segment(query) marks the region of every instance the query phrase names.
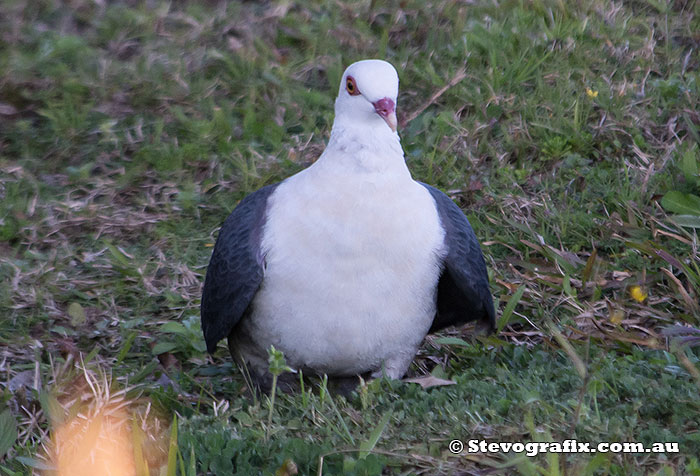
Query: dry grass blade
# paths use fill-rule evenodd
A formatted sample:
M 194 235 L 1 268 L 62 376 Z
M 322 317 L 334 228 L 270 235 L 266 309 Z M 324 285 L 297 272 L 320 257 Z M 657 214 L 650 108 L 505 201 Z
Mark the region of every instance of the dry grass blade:
M 680 295 L 681 295 L 686 306 L 689 311 L 697 314 L 699 311 L 699 307 L 697 302 L 692 298 L 679 279 L 669 270 L 665 268 L 661 268 L 661 270 L 669 279 L 673 283 Z
M 688 357 L 682 348 L 674 353 L 680 362 L 693 378 L 695 382 L 700 390 L 700 371 L 692 361 Z
M 465 68 L 462 68 L 452 77 L 448 83 L 430 96 L 430 98 L 419 107 L 408 114 L 400 121 L 399 128 L 404 128 L 409 123 L 419 116 L 425 110 L 436 102 L 443 94 L 463 80 L 467 76 Z
M 572 361 L 577 372 L 582 379 L 585 379 L 587 375 L 587 370 L 586 365 L 572 346 L 567 339 L 555 325 L 550 322 L 548 326 L 549 329 L 555 339 L 563 349 Z

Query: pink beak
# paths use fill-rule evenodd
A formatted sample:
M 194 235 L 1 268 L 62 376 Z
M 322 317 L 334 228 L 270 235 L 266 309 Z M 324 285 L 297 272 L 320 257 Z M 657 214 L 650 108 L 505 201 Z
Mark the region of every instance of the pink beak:
M 391 129 L 392 131 L 396 132 L 397 128 L 397 120 L 394 101 L 392 99 L 385 97 L 373 103 L 375 110 L 384 120 Z

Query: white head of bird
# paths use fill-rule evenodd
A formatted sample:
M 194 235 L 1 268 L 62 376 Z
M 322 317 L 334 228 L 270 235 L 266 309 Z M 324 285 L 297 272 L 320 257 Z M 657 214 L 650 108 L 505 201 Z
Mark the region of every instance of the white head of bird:
M 373 59 L 355 62 L 346 69 L 341 80 L 338 95 L 335 104 L 335 116 L 334 127 L 379 129 L 379 131 L 395 133 L 397 126 L 396 109 L 399 81 L 398 74 L 392 65 L 385 61 Z

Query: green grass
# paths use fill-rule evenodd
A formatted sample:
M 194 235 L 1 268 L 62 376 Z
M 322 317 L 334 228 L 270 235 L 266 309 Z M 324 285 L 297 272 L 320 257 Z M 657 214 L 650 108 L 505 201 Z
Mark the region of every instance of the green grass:
M 232 413 L 229 421 L 210 416 L 190 418 L 181 430 L 181 448 L 187 454 L 192 447 L 201 464 L 213 474 L 230 474 L 233 468 L 245 475 L 260 469 L 272 474 L 288 457 L 296 460 L 301 474 L 316 474 L 319 456 L 324 455 L 324 474 L 355 474 L 342 467 L 358 462 L 358 448 L 385 415 L 390 415 L 390 423 L 382 434 L 376 458 L 393 472 L 423 470 L 455 473 L 465 469 L 464 461 L 449 453 L 446 443 L 455 438 L 465 440 L 485 437 L 501 441 L 562 441 L 571 437 L 583 441 L 636 441 L 649 444 L 655 441 L 677 441 L 687 454 L 696 454 L 700 446 L 697 431 L 697 389 L 678 377 L 679 367 L 669 362 L 669 354 L 634 352 L 626 358 L 610 359 L 604 351 L 593 351 L 588 362 L 591 373 L 585 394 L 581 392 L 582 382 L 562 352 L 530 351 L 511 345 L 505 345 L 497 350 L 477 352 L 470 350 L 454 356 L 460 367 L 449 369 L 457 385 L 423 391 L 418 385 L 386 381 L 375 381 L 369 384 L 364 400 L 336 398 L 335 402 L 350 429 L 349 436 L 330 402 L 322 402 L 314 393 L 304 405 L 300 396 L 283 396 L 277 407 L 270 441 L 262 442 L 267 410 L 242 399 L 232 404 L 243 408 Z M 600 463 L 601 471 L 611 474 L 645 474 L 640 468 L 645 455 L 626 456 L 619 460 L 607 454 Z M 534 464 L 511 454 L 478 456 L 478 461 L 486 467 L 519 469 L 525 474 Z M 583 466 L 593 455 L 562 456 L 562 463 L 576 474 L 583 474 Z M 556 474 L 557 468 L 550 468 L 548 474 Z
M 70 397 L 88 375 L 109 369 L 113 390 L 124 389 L 138 416 L 151 409 L 163 423 L 152 431 L 167 443 L 150 458 L 151 473 L 167 466 L 168 424 L 178 412 L 177 465 L 179 474 L 288 473 L 287 458 L 306 474 L 330 474 L 469 474 L 490 468 L 505 474 L 699 474 L 698 355 L 700 272 L 696 232 L 700 222 L 691 197 L 700 194 L 698 142 L 700 138 L 699 7 L 696 1 L 475 1 L 215 3 L 72 2 L 8 0 L 0 5 L 0 382 L 0 399 L 16 422 L 0 415 L 14 443 L 0 445 L 0 472 L 20 474 L 44 464 L 42 444 L 74 408 Z M 301 170 L 318 158 L 330 131 L 337 82 L 347 64 L 366 57 L 386 58 L 398 68 L 401 84 L 398 108 L 403 147 L 414 177 L 446 190 L 464 209 L 483 245 L 499 316 L 518 289 L 498 337 L 465 344 L 469 329 L 445 332 L 451 340 L 428 338 L 410 373 L 455 379 L 455 385 L 424 390 L 414 384 L 375 380 L 347 399 L 326 394 L 320 381 L 296 395 L 277 395 L 272 415 L 265 396 L 252 396 L 223 348 L 211 359 L 205 355 L 197 316 L 203 275 L 219 225 L 239 200 L 251 191 Z M 455 457 L 446 448 L 452 438 L 497 441 L 678 441 L 680 453 L 633 455 L 541 455 L 531 459 L 503 453 Z M 634 285 L 649 295 L 640 303 L 631 296 Z

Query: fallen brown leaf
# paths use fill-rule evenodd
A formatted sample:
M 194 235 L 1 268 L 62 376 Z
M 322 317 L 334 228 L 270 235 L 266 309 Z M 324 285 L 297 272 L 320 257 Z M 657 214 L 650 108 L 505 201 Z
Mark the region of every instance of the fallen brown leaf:
M 413 383 L 419 384 L 423 389 L 439 386 L 453 385 L 457 383 L 455 381 L 438 378 L 431 375 L 426 375 L 426 376 L 404 379 L 403 380 L 404 382 Z

